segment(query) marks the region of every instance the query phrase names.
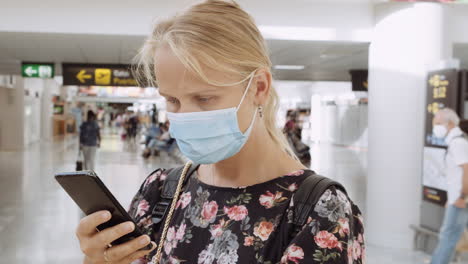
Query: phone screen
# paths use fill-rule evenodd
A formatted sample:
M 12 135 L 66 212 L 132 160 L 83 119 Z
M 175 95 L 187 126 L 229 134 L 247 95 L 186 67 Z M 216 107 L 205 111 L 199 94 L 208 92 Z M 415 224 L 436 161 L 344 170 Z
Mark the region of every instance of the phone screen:
M 80 172 L 62 173 L 55 175 L 55 178 L 62 187 L 86 215 L 89 215 L 98 211 L 107 210 L 112 214 L 112 218 L 107 222 L 102 224 L 97 227 L 98 230 L 103 230 L 121 223 L 128 221 L 134 222 L 136 227 L 133 232 L 123 236 L 112 243 L 112 245 L 118 245 L 134 239 L 142 235 L 142 233 L 132 218 L 93 171 L 78 171 Z M 147 248 L 151 248 L 151 243 Z

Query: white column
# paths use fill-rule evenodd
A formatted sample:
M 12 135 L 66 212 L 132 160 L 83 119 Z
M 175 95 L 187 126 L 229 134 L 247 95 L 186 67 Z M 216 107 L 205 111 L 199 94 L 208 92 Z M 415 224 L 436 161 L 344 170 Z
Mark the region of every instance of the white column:
M 42 99 L 41 106 L 41 139 L 46 140 L 50 140 L 53 134 L 52 129 L 53 131 L 53 121 L 52 123 L 53 115 L 53 106 L 52 99 L 54 91 L 58 90 L 58 83 L 53 79 L 47 79 L 43 81 L 45 82 L 44 87 L 42 94 L 41 101 Z
M 412 245 L 413 233 L 409 228 L 409 224 L 418 224 L 420 208 L 424 121 L 426 90 L 425 81 L 427 70 L 431 65 L 450 58 L 452 54 L 452 45 L 448 33 L 446 6 L 436 3 L 385 3 L 375 6 L 376 22 L 374 37 L 370 47 L 369 60 L 369 139 L 366 226 L 366 235 L 368 243 L 377 246 L 409 249 Z
M 22 76 L 15 76 L 16 81 L 13 88 L 0 88 L 0 150 L 5 151 L 15 151 L 24 149 L 25 144 L 24 139 L 24 96 L 24 84 Z

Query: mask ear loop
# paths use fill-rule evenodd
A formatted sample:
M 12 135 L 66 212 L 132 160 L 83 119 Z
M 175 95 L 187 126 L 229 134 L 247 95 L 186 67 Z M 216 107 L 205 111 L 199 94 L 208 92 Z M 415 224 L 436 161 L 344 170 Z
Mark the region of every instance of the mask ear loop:
M 253 78 L 255 75 L 256 69 L 255 71 L 251 73 L 251 76 L 245 91 L 244 92 L 243 96 L 242 96 L 241 100 L 236 109 L 236 113 L 238 111 L 247 94 L 251 84 L 253 80 Z
M 236 109 L 236 113 L 238 111 L 242 103 L 246 96 L 252 82 L 255 75 L 256 70 L 250 74 L 252 75 L 250 78 L 249 82 L 243 95 L 239 104 Z M 254 115 L 250 124 L 245 133 L 241 131 L 243 134 L 248 132 L 248 131 L 252 129 L 254 122 L 255 122 L 258 111 L 258 107 L 257 109 L 256 107 Z

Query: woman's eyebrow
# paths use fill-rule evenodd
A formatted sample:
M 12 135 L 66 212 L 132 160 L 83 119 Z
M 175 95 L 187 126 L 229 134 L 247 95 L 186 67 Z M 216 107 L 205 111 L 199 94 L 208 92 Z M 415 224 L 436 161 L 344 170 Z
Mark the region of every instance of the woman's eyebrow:
M 220 90 L 217 88 L 212 88 L 214 89 L 209 89 L 201 91 L 196 91 L 188 93 L 187 95 L 191 96 L 195 95 L 204 94 L 202 93 L 216 92 Z M 173 96 L 172 96 L 163 92 L 159 92 L 160 95 L 166 97 L 175 97 Z

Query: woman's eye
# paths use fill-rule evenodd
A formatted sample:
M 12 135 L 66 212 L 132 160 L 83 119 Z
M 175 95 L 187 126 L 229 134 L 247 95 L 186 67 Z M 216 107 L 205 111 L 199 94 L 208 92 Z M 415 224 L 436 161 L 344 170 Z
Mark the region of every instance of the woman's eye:
M 199 96 L 198 101 L 203 102 L 207 102 L 211 100 L 213 98 L 209 97 L 200 97 Z

